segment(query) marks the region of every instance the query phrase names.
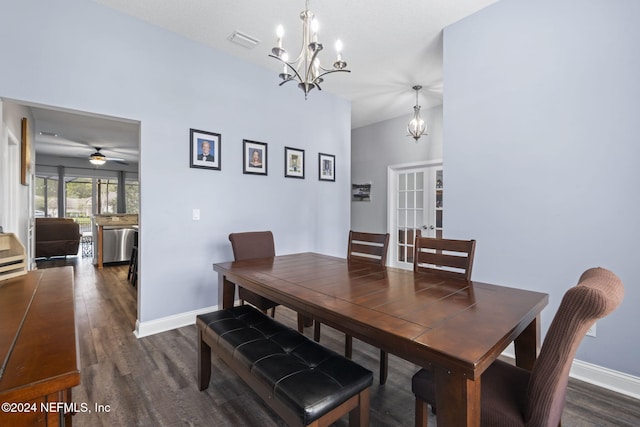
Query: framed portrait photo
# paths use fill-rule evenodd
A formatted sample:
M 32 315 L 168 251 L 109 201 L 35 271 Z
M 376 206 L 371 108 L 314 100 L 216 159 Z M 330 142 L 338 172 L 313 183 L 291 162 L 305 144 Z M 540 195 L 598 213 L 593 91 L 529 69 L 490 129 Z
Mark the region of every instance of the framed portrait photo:
M 260 142 L 248 140 L 243 140 L 243 174 L 250 174 L 267 175 L 268 169 L 267 144 Z
M 285 147 L 285 177 L 297 178 L 304 179 L 305 160 L 304 155 L 304 150 L 289 147 Z
M 319 181 L 335 181 L 335 155 L 327 154 L 323 153 L 319 153 Z
M 217 170 L 221 170 L 221 134 L 194 129 L 190 129 L 190 167 Z

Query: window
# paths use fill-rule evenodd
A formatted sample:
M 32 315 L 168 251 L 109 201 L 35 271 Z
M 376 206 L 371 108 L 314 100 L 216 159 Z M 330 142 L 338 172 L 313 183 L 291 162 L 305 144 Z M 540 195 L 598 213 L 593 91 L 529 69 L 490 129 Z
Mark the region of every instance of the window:
M 136 214 L 139 213 L 139 185 L 138 181 L 127 180 L 125 184 L 125 193 L 126 213 Z
M 49 177 L 45 175 L 40 175 L 35 178 L 35 217 L 56 217 L 61 216 L 73 218 L 83 227 L 85 224 L 89 232 L 93 213 L 108 214 L 118 213 L 118 199 L 122 196 L 121 205 L 125 209 L 125 213 L 139 213 L 139 184 L 137 180 L 126 180 L 124 188 L 124 194 L 118 196 L 118 178 L 98 178 L 65 176 L 65 212 L 58 213 L 58 179 Z M 97 195 L 97 199 L 93 198 Z
M 80 232 L 91 232 L 91 219 L 93 212 L 92 208 L 93 204 L 92 192 L 93 184 L 91 178 L 76 178 L 66 183 L 66 208 L 65 217 L 73 218 L 80 226 Z
M 100 210 L 98 211 L 102 214 L 110 214 L 117 213 L 117 179 L 102 178 L 98 180 L 98 199 Z
M 37 176 L 35 182 L 35 217 L 58 217 L 58 179 L 40 176 Z

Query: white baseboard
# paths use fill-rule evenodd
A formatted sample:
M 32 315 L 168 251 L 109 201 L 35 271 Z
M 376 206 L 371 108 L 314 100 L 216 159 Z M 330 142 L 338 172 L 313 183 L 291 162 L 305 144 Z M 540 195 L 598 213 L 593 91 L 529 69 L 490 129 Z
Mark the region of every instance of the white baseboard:
M 167 331 L 189 325 L 195 324 L 195 320 L 197 315 L 218 310 L 218 306 L 213 306 L 204 308 L 184 313 L 174 315 L 150 321 L 144 322 L 136 321 L 136 328 L 133 333 L 138 338 L 144 337 Z
M 640 399 L 640 377 L 637 377 L 579 360 L 574 360 L 570 374 L 571 377 L 632 397 L 636 399 Z
M 640 378 L 624 373 L 575 359 L 573 362 L 570 372 L 570 377 L 631 397 L 636 399 L 640 399 Z M 501 355 L 514 359 L 515 353 L 512 343 Z

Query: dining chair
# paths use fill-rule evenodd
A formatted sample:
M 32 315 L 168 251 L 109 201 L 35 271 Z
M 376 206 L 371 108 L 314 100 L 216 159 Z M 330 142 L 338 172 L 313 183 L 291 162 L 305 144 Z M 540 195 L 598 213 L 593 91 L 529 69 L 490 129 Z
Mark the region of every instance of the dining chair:
M 357 232 L 350 230 L 348 240 L 347 261 L 358 261 L 371 262 L 385 267 L 387 255 L 389 239 L 389 233 L 381 234 L 362 232 Z
M 497 359 L 481 376 L 481 426 L 501 427 L 505 426 L 550 427 L 559 426 L 566 399 L 566 393 L 570 368 L 576 352 L 582 340 L 591 326 L 598 320 L 613 312 L 621 303 L 624 293 L 624 288 L 619 278 L 609 270 L 597 267 L 586 270 L 581 276 L 577 285 L 566 291 L 547 333 L 539 355 L 531 372 Z M 412 390 L 415 395 L 415 427 L 427 427 L 427 404 L 431 405 L 433 412 L 436 403 L 434 375 L 433 370 L 422 369 L 412 378 Z
M 425 272 L 434 273 L 441 276 L 470 280 L 472 271 L 476 240 L 460 240 L 426 237 L 422 237 L 418 229 L 415 241 L 414 266 L 414 272 Z
M 361 261 L 375 264 L 385 266 L 386 262 L 389 240 L 389 233 L 378 233 L 358 232 L 351 230 L 348 237 L 348 243 L 347 258 L 348 262 Z M 384 384 L 387 376 L 387 354 L 381 350 L 380 369 L 380 384 Z M 350 335 L 345 335 L 345 355 L 348 359 L 352 357 L 352 344 L 353 340 Z M 319 342 L 320 336 L 320 322 L 314 320 L 314 340 Z
M 231 243 L 235 262 L 236 261 L 261 258 L 275 257 L 275 248 L 273 235 L 271 231 L 259 231 L 257 232 L 249 232 L 233 233 L 229 234 L 229 239 Z M 265 313 L 271 308 L 271 317 L 275 317 L 275 307 L 279 304 L 242 287 L 239 287 L 239 297 L 242 303 L 247 302 Z
M 426 237 L 422 237 L 420 230 L 417 230 L 414 247 L 413 268 L 416 273 L 430 273 L 445 277 L 463 279 L 469 281 L 471 278 L 476 240 L 461 240 Z M 383 376 L 382 370 L 383 364 L 385 367 L 384 378 L 386 378 L 386 369 L 388 356 L 385 352 L 381 351 L 381 379 Z
M 271 231 L 260 231 L 258 232 L 252 232 L 230 233 L 229 238 L 232 246 L 235 261 L 251 259 L 273 257 L 275 256 L 275 248 L 273 235 Z M 279 304 L 260 295 L 239 286 L 239 297 L 242 303 L 247 302 L 256 307 L 265 313 L 270 309 L 271 311 L 271 317 L 275 317 L 275 307 Z M 298 313 L 298 331 L 303 332 L 304 326 L 309 326 L 313 323 L 311 319 Z

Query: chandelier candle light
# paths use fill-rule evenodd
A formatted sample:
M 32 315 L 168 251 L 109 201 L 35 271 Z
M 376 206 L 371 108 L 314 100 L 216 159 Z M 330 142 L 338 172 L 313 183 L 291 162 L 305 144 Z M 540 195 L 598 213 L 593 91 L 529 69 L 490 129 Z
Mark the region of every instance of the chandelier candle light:
M 272 53 L 269 56 L 283 62 L 283 68 L 282 73 L 278 75 L 282 80 L 280 86 L 290 81 L 297 81 L 299 86 L 304 92 L 306 100 L 309 92 L 314 88 L 321 90 L 320 84 L 324 81 L 323 76 L 330 73 L 337 72 L 351 72 L 346 69 L 347 63 L 342 60 L 341 52 L 342 50 L 342 42 L 337 39 L 335 46 L 337 53 L 337 57 L 332 69 L 327 69 L 321 66 L 318 55 L 323 48 L 323 44 L 318 42 L 318 23 L 313 14 L 308 8 L 308 0 L 307 1 L 305 10 L 300 13 L 300 17 L 303 22 L 303 37 L 301 50 L 297 58 L 291 62 L 287 52 L 283 47 L 283 41 L 284 29 L 281 24 L 276 29 L 277 41 L 277 46 L 272 49 Z
M 420 115 L 420 106 L 418 100 L 418 94 L 422 87 L 423 86 L 417 85 L 412 87 L 416 92 L 416 105 L 412 108 L 414 108 L 414 115 L 408 125 L 409 136 L 414 137 L 416 144 L 419 139 L 426 131 L 426 125 L 424 121 Z

